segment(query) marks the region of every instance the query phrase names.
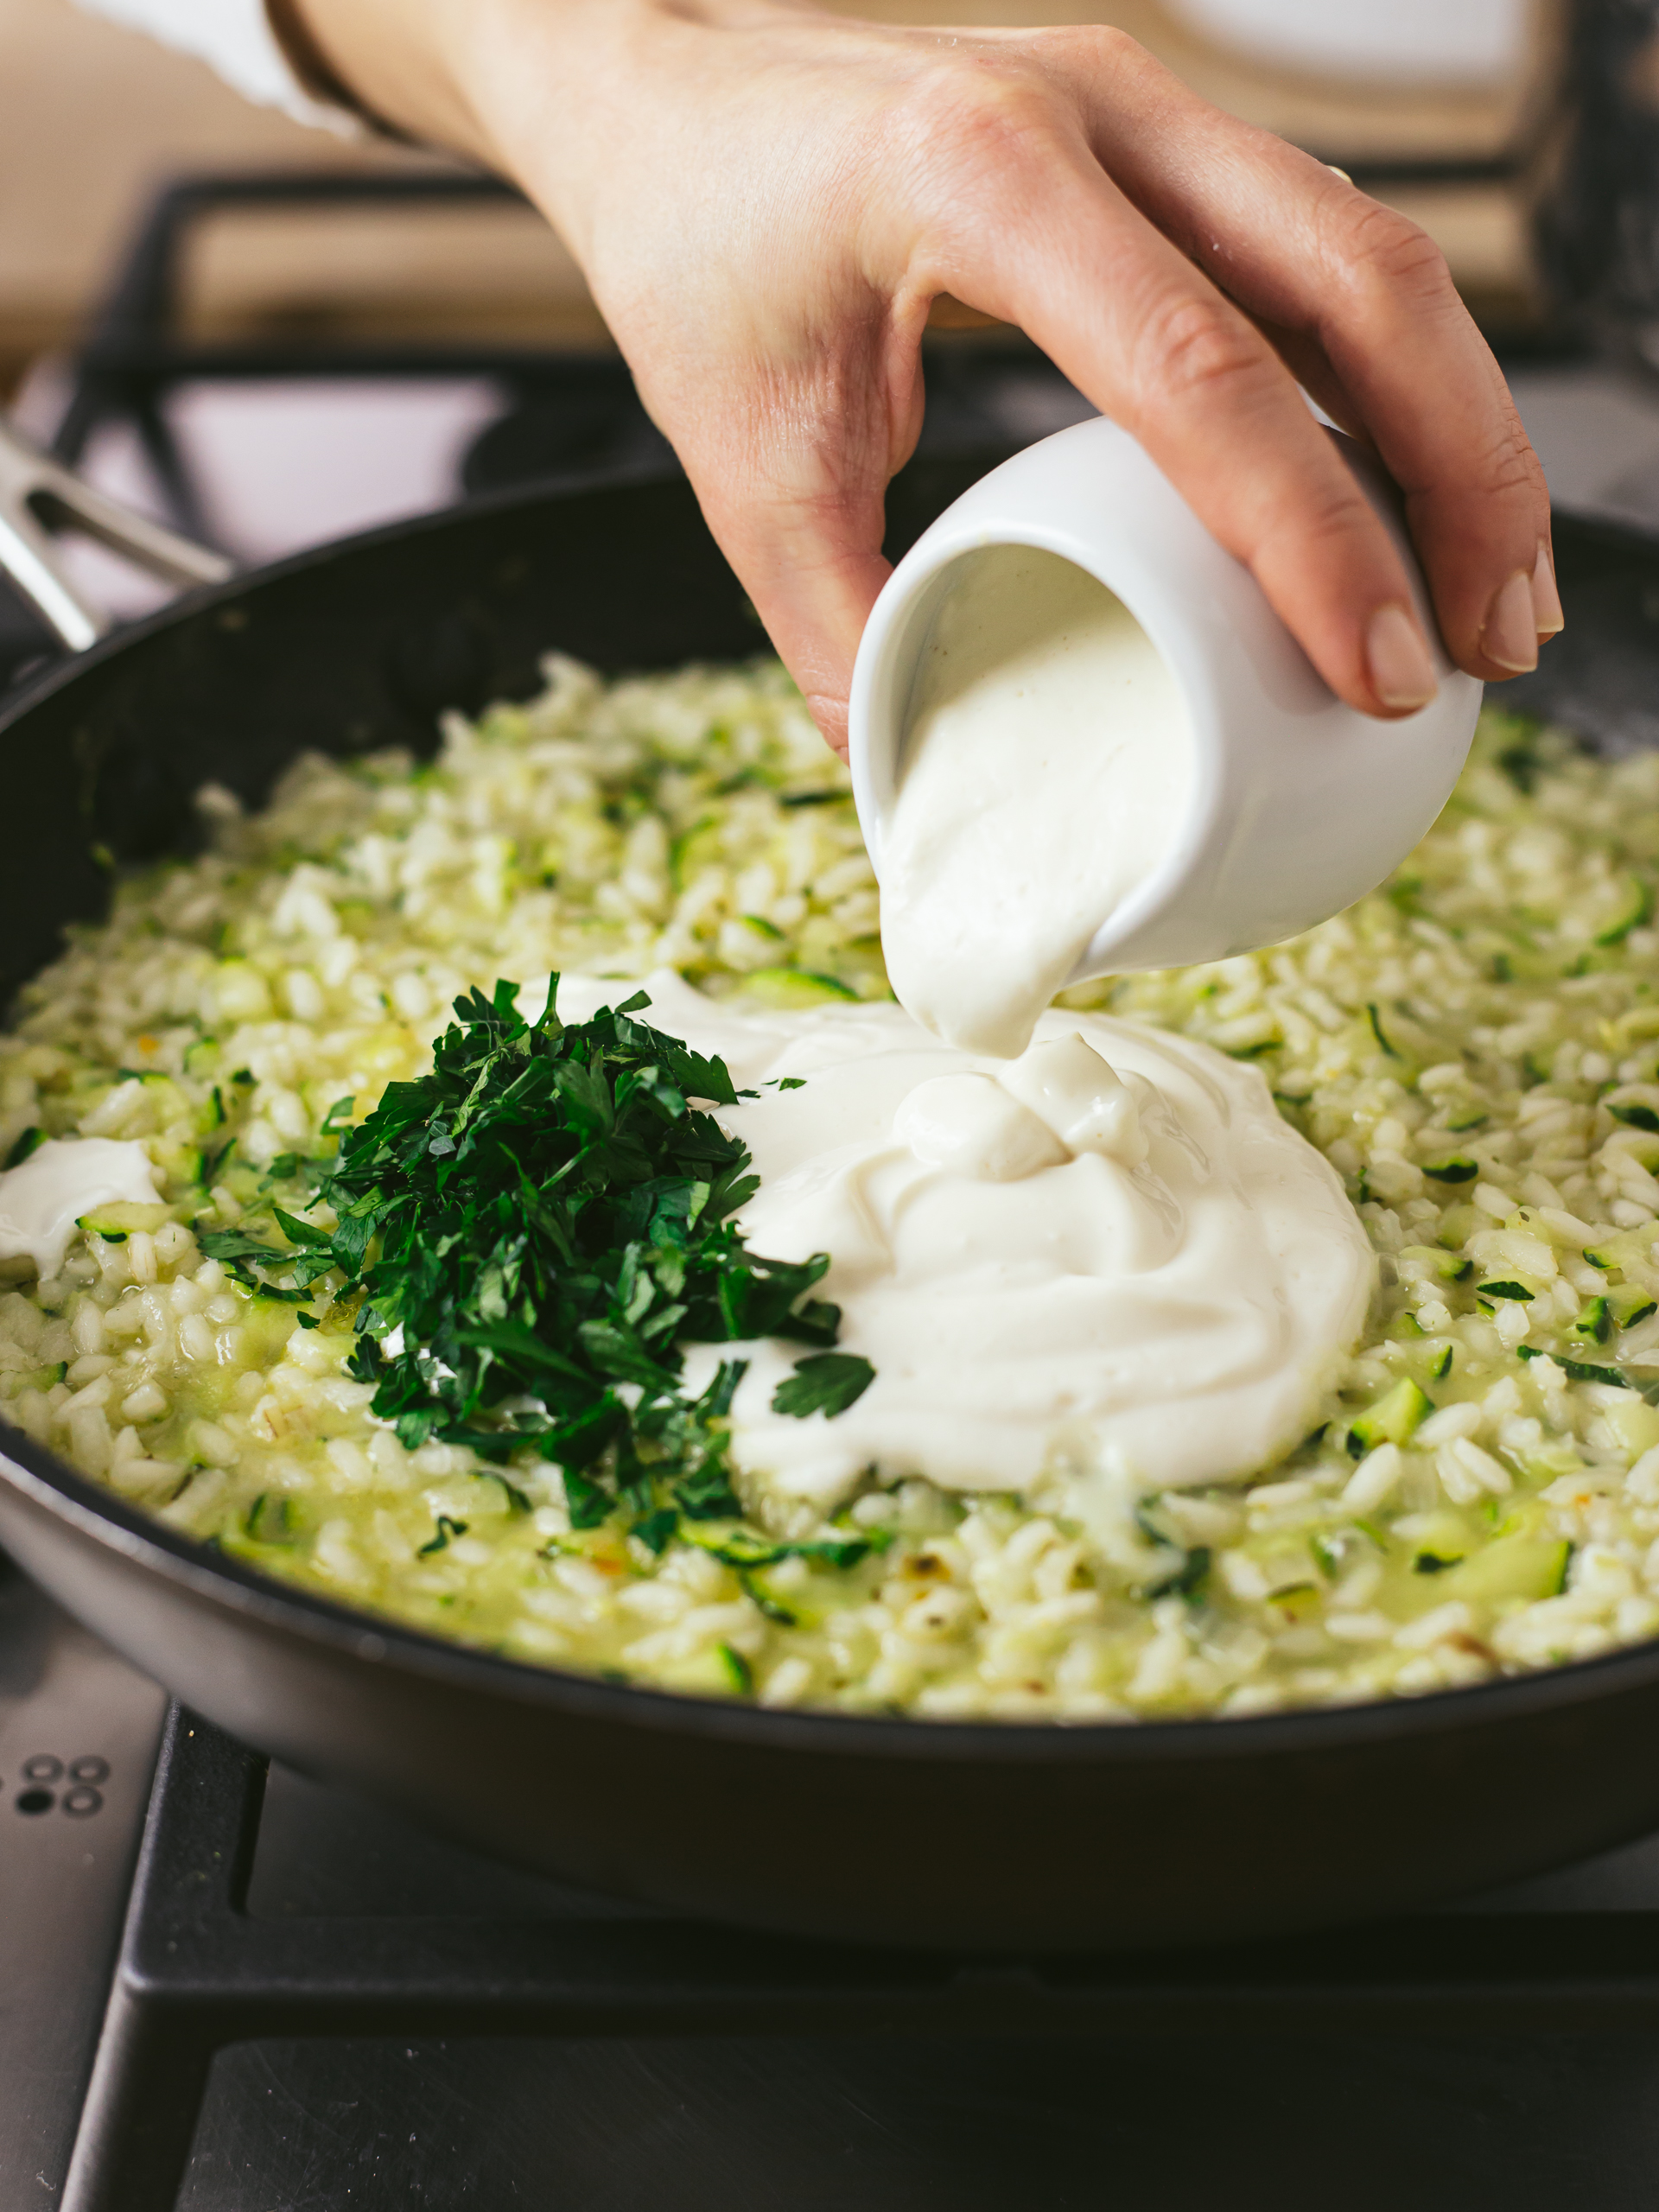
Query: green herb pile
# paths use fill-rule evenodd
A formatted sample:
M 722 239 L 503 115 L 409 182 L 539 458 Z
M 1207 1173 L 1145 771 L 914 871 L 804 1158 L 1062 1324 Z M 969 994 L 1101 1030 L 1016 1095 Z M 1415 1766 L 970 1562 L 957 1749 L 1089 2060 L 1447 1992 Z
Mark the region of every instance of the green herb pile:
M 204 1235 L 203 1246 L 265 1294 L 297 1300 L 334 1268 L 362 1293 L 351 1372 L 378 1385 L 372 1406 L 411 1450 L 433 1437 L 500 1463 L 527 1446 L 560 1467 L 574 1525 L 591 1528 L 620 1508 L 635 1534 L 660 1551 L 681 1522 L 740 1516 L 727 1461 L 727 1413 L 746 1363 L 724 1360 L 701 1397 L 682 1392 L 679 1344 L 777 1337 L 817 1347 L 774 1392 L 773 1410 L 798 1417 L 844 1411 L 874 1377 L 865 1359 L 834 1351 L 840 1309 L 809 1294 L 830 1263 L 826 1254 L 797 1263 L 764 1258 L 747 1249 L 731 1218 L 757 1187 L 747 1150 L 700 1106 L 737 1103 L 728 1070 L 634 1018 L 650 1001 L 643 992 L 579 1025 L 558 1019 L 556 975 L 542 1016 L 527 1025 L 509 982 L 461 999 L 426 1077 L 391 1085 L 360 1127 L 342 1127 L 351 1100 L 331 1110 L 340 1152 L 317 1190 L 337 1217 L 331 1230 L 272 1209 L 295 1250 L 284 1253 L 242 1230 Z

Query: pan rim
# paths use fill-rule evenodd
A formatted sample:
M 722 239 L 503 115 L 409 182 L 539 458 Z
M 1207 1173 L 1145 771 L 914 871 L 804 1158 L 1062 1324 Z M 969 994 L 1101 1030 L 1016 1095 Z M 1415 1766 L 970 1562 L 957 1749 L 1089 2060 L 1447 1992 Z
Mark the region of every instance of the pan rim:
M 983 1765 L 1168 1764 L 1363 1750 L 1392 1740 L 1518 1723 L 1540 1713 L 1650 1688 L 1659 1678 L 1659 1638 L 1557 1666 L 1414 1695 L 1235 1716 L 1210 1713 L 1142 1720 L 981 1720 L 760 1706 L 540 1664 L 435 1633 L 277 1579 L 162 1522 L 75 1470 L 0 1415 L 0 1484 L 97 1545 L 202 1599 L 333 1652 L 404 1673 L 641 1730 L 750 1744 L 772 1750 Z
M 450 506 L 374 525 L 237 572 L 221 583 L 190 588 L 146 615 L 118 626 L 84 651 L 58 657 L 0 696 L 0 738 L 32 711 L 130 650 L 199 616 L 234 603 L 257 589 L 381 546 L 520 510 L 557 505 L 589 496 L 677 489 L 696 501 L 688 480 L 677 471 L 652 465 L 625 473 L 599 471 L 475 494 Z M 1609 518 L 1568 510 L 1554 511 L 1555 525 L 1607 550 L 1659 559 L 1659 533 Z M 1016 449 L 1006 444 L 974 442 L 961 449 L 988 469 Z M 923 460 L 958 458 L 954 453 L 922 455 Z
M 695 498 L 683 474 L 653 465 L 626 473 L 601 471 L 473 495 L 448 507 L 378 524 L 235 572 L 222 582 L 189 588 L 145 615 L 118 625 L 83 651 L 54 655 L 45 666 L 0 696 L 0 738 L 5 735 L 31 711 L 151 639 L 240 601 L 261 588 L 381 547 L 522 509 L 559 505 L 587 496 L 682 487 L 689 498 Z M 983 448 L 988 467 L 1008 450 L 999 446 Z

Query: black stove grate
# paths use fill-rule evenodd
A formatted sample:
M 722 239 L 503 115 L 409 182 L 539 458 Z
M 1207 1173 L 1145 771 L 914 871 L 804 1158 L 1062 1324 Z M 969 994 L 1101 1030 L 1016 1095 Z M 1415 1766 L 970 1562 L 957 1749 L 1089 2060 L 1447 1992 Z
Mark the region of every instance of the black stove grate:
M 907 2073 L 973 2079 L 998 2051 L 1027 2078 L 1036 2050 L 1066 2080 L 1086 2051 L 1142 2055 L 1155 2042 L 1171 2078 L 1204 2078 L 1181 2039 L 1196 2042 L 1236 2086 L 1244 2056 L 1291 2045 L 1403 2052 L 1439 2050 L 1463 2122 L 1479 2129 L 1482 2069 L 1534 2072 L 1544 2053 L 1559 2080 L 1569 2044 L 1606 2085 L 1608 2052 L 1659 2055 L 1659 1910 L 1618 1908 L 1644 1892 L 1624 1874 L 1575 1873 L 1476 1905 L 1344 1932 L 1204 1953 L 1009 1959 L 881 1951 L 693 1924 L 498 1869 L 280 1772 L 269 1795 L 266 1764 L 202 1722 L 175 1710 L 164 1738 L 124 1936 L 63 2212 L 164 2212 L 191 2206 L 210 2082 L 245 2077 L 250 2050 L 281 2053 L 277 2070 L 307 2080 L 353 2078 L 361 2052 L 400 2053 L 420 2112 L 418 2050 L 509 2052 L 517 2078 L 543 2051 L 550 2083 L 582 2068 L 636 2069 L 644 2051 L 707 2101 L 779 2067 L 829 2094 L 828 2119 Z M 870 2164 L 868 2205 L 980 2202 L 972 2192 L 912 2199 Z M 1055 2115 L 1010 2085 L 1006 2123 L 1051 2128 Z M 703 2203 L 706 2178 L 687 2173 L 652 2212 Z M 382 2200 L 342 2193 L 294 2200 L 320 2208 Z M 1577 2198 L 1581 2212 L 1625 2199 Z

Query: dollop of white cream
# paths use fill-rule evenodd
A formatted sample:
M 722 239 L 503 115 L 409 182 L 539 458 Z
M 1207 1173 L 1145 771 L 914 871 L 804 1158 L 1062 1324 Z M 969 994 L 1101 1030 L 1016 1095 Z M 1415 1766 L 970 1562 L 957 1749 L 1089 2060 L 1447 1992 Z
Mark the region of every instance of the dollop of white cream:
M 922 1024 L 950 1044 L 1009 1058 L 1028 1045 L 1038 1014 L 1065 982 L 1095 932 L 1167 852 L 1192 789 L 1195 754 L 1185 704 L 1165 663 L 1128 607 L 1086 571 L 1048 551 L 999 545 L 967 556 L 958 565 L 922 653 L 909 707 L 898 791 L 882 857 L 882 934 L 889 975 L 899 1001 Z
M 97 1138 L 45 1141 L 17 1166 L 0 1173 L 0 1261 L 28 1256 L 42 1279 L 58 1274 L 79 1219 L 99 1206 L 117 1203 L 156 1204 L 157 1197 L 156 1172 L 142 1143 Z
M 1332 1167 L 1280 1117 L 1261 1072 L 1189 1039 L 1103 1016 L 1046 1013 L 1031 1051 L 1010 1065 L 948 1048 L 893 1005 L 836 1007 L 790 1014 L 739 1012 L 665 973 L 649 977 L 650 1022 L 727 1062 L 736 1084 L 761 1091 L 718 1116 L 751 1149 L 761 1186 L 739 1218 L 757 1252 L 794 1261 L 826 1250 L 833 1262 L 817 1294 L 842 1306 L 841 1349 L 867 1357 L 876 1378 L 850 1408 L 832 1419 L 773 1414 L 769 1401 L 804 1349 L 778 1341 L 687 1348 L 686 1376 L 696 1389 L 734 1352 L 752 1362 L 733 1403 L 733 1457 L 757 1486 L 831 1507 L 873 1466 L 887 1478 L 920 1472 L 947 1489 L 1020 1491 L 1058 1465 L 1162 1487 L 1224 1480 L 1268 1465 L 1305 1433 L 1314 1398 L 1362 1327 L 1376 1273 L 1369 1241 Z M 567 977 L 560 1009 L 579 1019 L 630 988 Z

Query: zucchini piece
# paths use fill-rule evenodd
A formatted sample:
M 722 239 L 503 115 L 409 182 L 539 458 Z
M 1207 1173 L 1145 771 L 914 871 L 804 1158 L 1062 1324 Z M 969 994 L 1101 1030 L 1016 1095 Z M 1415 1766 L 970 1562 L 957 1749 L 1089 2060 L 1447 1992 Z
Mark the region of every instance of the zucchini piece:
M 1455 1510 L 1446 1507 L 1414 1518 L 1415 1535 L 1411 1541 L 1411 1557 L 1426 1553 L 1452 1563 L 1465 1556 L 1478 1536 L 1466 1518 Z
M 7 1370 L 0 1374 L 0 1394 L 9 1399 L 31 1388 L 46 1394 L 66 1377 L 67 1362 L 60 1362 L 34 1368 Z
M 31 1125 L 22 1132 L 7 1154 L 3 1162 L 4 1168 L 9 1170 L 21 1165 L 40 1145 L 47 1141 L 46 1130 L 37 1125 Z
M 1629 1329 L 1652 1315 L 1659 1307 L 1653 1298 L 1633 1285 L 1625 1285 L 1611 1289 L 1604 1301 L 1619 1329 Z
M 1450 1253 L 1459 1254 L 1469 1237 L 1478 1230 L 1492 1226 L 1491 1221 L 1471 1205 L 1462 1201 L 1455 1201 L 1446 1208 L 1435 1241 L 1437 1245 Z
M 1406 1377 L 1352 1421 L 1349 1426 L 1347 1447 L 1351 1457 L 1357 1459 L 1386 1441 L 1403 1445 L 1433 1409 L 1433 1402 L 1416 1382 Z
M 285 1547 L 293 1545 L 298 1539 L 298 1522 L 291 1498 L 283 1495 L 273 1497 L 268 1491 L 260 1492 L 244 1516 L 243 1530 L 247 1541 L 253 1545 Z
M 1433 1162 L 1423 1162 L 1421 1172 L 1429 1178 L 1448 1184 L 1459 1184 L 1474 1181 L 1479 1174 L 1478 1163 L 1465 1155 L 1454 1155 Z
M 1199 1546 L 1185 1552 L 1179 1567 L 1155 1583 L 1146 1586 L 1139 1594 L 1147 1600 L 1179 1595 L 1190 1601 L 1196 1600 L 1208 1576 L 1211 1563 L 1211 1552 L 1209 1547 Z
M 1465 1280 L 1474 1272 L 1475 1262 L 1459 1253 L 1448 1251 L 1437 1246 L 1414 1245 L 1402 1248 L 1399 1258 L 1427 1266 L 1439 1281 L 1452 1282 Z
M 1636 1386 L 1614 1366 L 1577 1361 L 1561 1352 L 1548 1351 L 1540 1347 L 1523 1344 L 1516 1347 L 1518 1356 L 1524 1360 L 1551 1359 L 1573 1380 L 1603 1383 L 1612 1387 L 1633 1389 Z
M 1477 1286 L 1477 1295 L 1484 1303 L 1499 1300 L 1523 1302 L 1533 1302 L 1535 1294 L 1518 1281 L 1508 1279 L 1485 1281 Z
M 97 1235 L 108 1243 L 121 1243 L 132 1234 L 139 1231 L 154 1232 L 173 1217 L 173 1210 L 168 1205 L 121 1202 L 98 1207 L 78 1219 L 77 1225 L 89 1235 Z
M 1653 915 L 1653 899 L 1651 891 L 1644 880 L 1632 874 L 1627 874 L 1624 879 L 1621 902 L 1611 920 L 1594 935 L 1596 945 L 1605 947 L 1621 944 L 1633 930 L 1646 924 Z
M 1581 1308 L 1573 1325 L 1573 1334 L 1581 1339 L 1597 1344 L 1605 1344 L 1611 1325 L 1610 1318 L 1611 1300 L 1606 1295 L 1598 1295 L 1588 1299 Z M 1649 1310 L 1653 1310 L 1649 1300 Z
M 798 1614 L 776 1598 L 754 1571 L 740 1572 L 738 1579 L 741 1588 L 766 1619 L 780 1626 L 794 1627 L 799 1624 Z
M 1651 1107 L 1641 1103 L 1621 1103 L 1610 1100 L 1605 1100 L 1607 1109 L 1615 1120 L 1626 1126 L 1650 1134 L 1659 1134 L 1659 1114 Z
M 1646 1263 L 1651 1259 L 1655 1224 L 1647 1224 L 1642 1229 L 1616 1231 L 1584 1249 L 1583 1258 L 1604 1274 L 1621 1269 L 1633 1263 Z
M 1374 1523 L 1358 1519 L 1334 1529 L 1315 1531 L 1308 1539 L 1310 1551 L 1323 1573 L 1332 1581 L 1338 1580 L 1345 1567 L 1368 1547 L 1387 1552 L 1387 1539 Z
M 1512 1599 L 1533 1601 L 1559 1595 L 1565 1585 L 1573 1546 L 1566 1541 L 1527 1535 L 1499 1538 L 1447 1570 L 1434 1584 L 1435 1600 L 1458 1598 L 1490 1604 Z
M 768 966 L 752 971 L 744 981 L 742 990 L 769 1006 L 786 1010 L 839 1001 L 857 1001 L 858 993 L 838 978 L 813 971 Z
M 1389 1037 L 1383 1027 L 1377 1007 L 1374 1002 L 1368 1002 L 1365 1010 L 1370 1029 L 1376 1043 L 1386 1055 L 1399 1059 L 1402 1056 Z
M 687 1693 L 709 1696 L 746 1695 L 753 1691 L 753 1673 L 743 1656 L 728 1644 L 721 1643 L 660 1668 L 656 1678 L 660 1686 Z
M 1275 1609 L 1292 1624 L 1300 1624 L 1313 1616 L 1323 1601 L 1323 1590 L 1311 1580 L 1286 1584 L 1272 1590 L 1264 1602 Z
M 1619 1446 L 1635 1459 L 1659 1443 L 1659 1412 L 1633 1391 L 1603 1411 L 1602 1419 Z

